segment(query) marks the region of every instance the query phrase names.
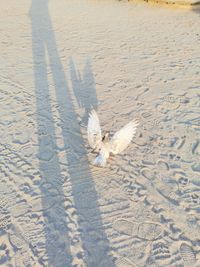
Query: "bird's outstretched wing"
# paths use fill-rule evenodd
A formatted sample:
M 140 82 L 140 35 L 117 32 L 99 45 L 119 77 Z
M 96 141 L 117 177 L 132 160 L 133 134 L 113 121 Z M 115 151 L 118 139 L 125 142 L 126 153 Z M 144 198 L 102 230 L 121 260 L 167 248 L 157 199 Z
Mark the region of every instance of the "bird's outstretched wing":
M 92 110 L 89 115 L 89 117 L 87 129 L 88 141 L 90 145 L 92 148 L 97 150 L 101 147 L 102 139 L 101 129 L 99 119 L 97 114 L 95 110 Z
M 129 144 L 134 136 L 136 132 L 138 124 L 139 124 L 137 120 L 134 120 L 125 125 L 125 126 L 115 133 L 110 142 L 110 149 L 111 153 L 116 154 L 120 153 L 125 149 L 126 149 Z

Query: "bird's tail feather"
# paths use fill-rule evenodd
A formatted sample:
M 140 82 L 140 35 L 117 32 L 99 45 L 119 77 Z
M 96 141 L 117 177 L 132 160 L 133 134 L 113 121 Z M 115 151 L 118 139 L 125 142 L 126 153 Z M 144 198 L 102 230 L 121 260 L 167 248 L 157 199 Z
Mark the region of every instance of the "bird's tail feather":
M 101 153 L 95 158 L 94 163 L 95 166 L 104 167 L 106 164 L 106 158 L 104 154 L 102 153 Z

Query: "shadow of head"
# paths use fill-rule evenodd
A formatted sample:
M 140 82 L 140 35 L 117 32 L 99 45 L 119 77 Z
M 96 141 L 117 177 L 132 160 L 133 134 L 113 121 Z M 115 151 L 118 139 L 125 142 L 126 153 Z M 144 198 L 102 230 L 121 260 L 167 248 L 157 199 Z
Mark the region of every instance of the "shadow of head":
M 77 68 L 75 63 L 73 59 L 71 58 L 69 62 L 70 75 L 72 86 L 73 92 L 76 99 L 77 105 L 78 103 L 79 108 L 83 108 L 85 113 L 82 121 L 85 125 L 86 124 L 88 115 L 88 112 L 93 108 L 97 109 L 98 105 L 98 101 L 96 91 L 95 81 L 92 68 L 91 61 L 89 58 L 86 59 L 84 67 L 82 71 L 81 71 Z

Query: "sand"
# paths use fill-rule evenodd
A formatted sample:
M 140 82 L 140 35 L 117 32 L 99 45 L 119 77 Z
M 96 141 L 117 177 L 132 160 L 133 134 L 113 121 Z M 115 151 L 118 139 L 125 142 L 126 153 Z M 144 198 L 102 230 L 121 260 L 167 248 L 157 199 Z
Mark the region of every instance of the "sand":
M 32 0 L 7 0 L 0 3 L 0 153 L 0 266 L 35 267 L 44 266 L 75 267 L 131 267 L 200 266 L 200 65 L 200 13 L 191 10 L 171 9 L 140 3 L 105 0 L 98 1 L 92 0 Z M 96 168 L 91 163 L 94 157 L 87 143 L 86 126 L 88 113 L 93 105 L 97 110 L 104 130 L 112 130 L 112 133 L 134 118 L 139 118 L 140 123 L 137 135 L 126 151 L 110 160 L 106 168 Z

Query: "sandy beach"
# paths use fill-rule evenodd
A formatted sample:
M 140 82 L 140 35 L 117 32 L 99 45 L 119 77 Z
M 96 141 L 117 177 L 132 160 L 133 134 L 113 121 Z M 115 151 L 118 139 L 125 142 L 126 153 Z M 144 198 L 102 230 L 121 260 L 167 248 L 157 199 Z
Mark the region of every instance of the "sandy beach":
M 0 266 L 29 267 L 49 266 L 54 267 L 200 267 L 200 11 L 191 9 L 169 8 L 144 3 L 109 0 L 19 0 L 0 1 L 0 184 Z M 109 160 L 105 169 L 93 166 L 94 155 L 88 145 L 86 127 L 89 113 L 92 107 L 97 110 L 103 130 L 114 132 L 133 119 L 139 119 L 139 126 L 136 136 L 125 151 Z

